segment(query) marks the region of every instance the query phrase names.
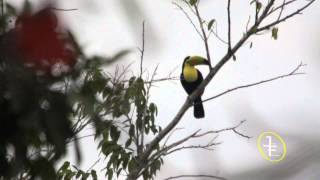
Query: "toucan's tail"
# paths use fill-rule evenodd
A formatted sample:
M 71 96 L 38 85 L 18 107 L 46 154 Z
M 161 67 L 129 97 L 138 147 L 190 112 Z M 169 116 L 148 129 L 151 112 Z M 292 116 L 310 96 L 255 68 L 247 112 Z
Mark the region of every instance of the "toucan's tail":
M 194 117 L 197 118 L 203 118 L 205 115 L 203 106 L 202 102 L 201 97 L 197 97 L 199 98 L 195 99 L 194 104 Z

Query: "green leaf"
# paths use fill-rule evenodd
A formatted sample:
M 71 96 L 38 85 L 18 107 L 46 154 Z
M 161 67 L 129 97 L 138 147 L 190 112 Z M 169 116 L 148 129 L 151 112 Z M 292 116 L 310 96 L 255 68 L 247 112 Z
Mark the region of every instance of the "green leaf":
M 189 2 L 191 6 L 192 4 L 192 6 L 196 4 L 198 0 L 190 0 Z
M 130 146 L 132 142 L 132 138 L 130 138 L 126 141 L 125 146 L 125 147 L 129 147 Z
M 81 180 L 87 180 L 90 175 L 89 173 L 83 173 Z
M 131 86 L 136 79 L 136 77 L 134 76 L 130 78 L 129 81 L 129 86 Z
M 112 180 L 113 174 L 113 170 L 112 169 L 108 169 L 107 174 L 108 180 Z
M 210 20 L 207 27 L 209 31 L 211 29 L 215 22 L 215 19 L 211 19 L 213 20 Z
M 257 12 L 259 12 L 262 6 L 262 3 L 258 1 L 256 1 L 256 8 Z
M 277 40 L 278 36 L 278 28 L 276 27 L 275 26 L 272 30 L 272 38 L 275 40 Z
M 131 159 L 128 165 L 128 169 L 130 173 L 131 172 L 137 167 L 137 163 L 136 163 L 135 159 Z
M 150 103 L 149 108 L 149 109 L 153 116 L 153 114 L 156 114 L 157 116 L 157 108 L 155 104 L 154 103 Z
M 64 163 L 60 168 L 59 171 L 61 171 L 63 173 L 69 168 L 70 164 L 71 163 L 67 161 L 65 162 Z
M 117 176 L 118 178 L 122 170 L 122 168 L 120 168 L 117 172 Z
M 129 161 L 130 156 L 131 155 L 126 153 L 122 155 L 122 165 L 123 169 L 126 169 Z
M 93 180 L 97 180 L 97 178 L 98 180 L 97 175 L 95 170 L 91 170 L 91 175 Z
M 120 131 L 118 131 L 117 127 L 112 125 L 110 129 L 110 135 L 113 141 L 116 142 L 117 142 L 120 136 Z

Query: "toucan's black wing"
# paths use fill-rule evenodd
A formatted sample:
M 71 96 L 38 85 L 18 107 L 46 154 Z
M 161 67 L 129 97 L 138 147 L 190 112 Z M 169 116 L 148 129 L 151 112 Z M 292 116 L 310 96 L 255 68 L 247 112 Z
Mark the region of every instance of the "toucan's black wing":
M 188 82 L 184 79 L 183 74 L 182 72 L 180 76 L 180 81 L 183 87 L 188 94 L 190 94 L 195 90 L 196 90 L 199 85 L 200 85 L 203 80 L 203 77 L 200 71 L 198 70 L 197 69 L 198 75 L 198 79 L 196 81 L 192 82 Z

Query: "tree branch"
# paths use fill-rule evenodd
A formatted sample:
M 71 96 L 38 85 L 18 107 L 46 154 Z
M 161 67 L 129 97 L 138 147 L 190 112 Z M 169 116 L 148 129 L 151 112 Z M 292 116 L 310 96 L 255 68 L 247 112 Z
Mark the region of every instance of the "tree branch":
M 140 60 L 140 78 L 141 78 L 143 71 L 143 61 L 144 57 L 145 41 L 145 21 L 143 21 L 142 26 L 142 46 L 140 50 L 141 55 Z
M 231 18 L 230 9 L 230 5 L 231 1 L 230 3 L 231 0 L 228 0 L 227 10 L 228 16 L 228 51 L 231 51 Z
M 175 149 L 171 151 L 168 151 L 182 144 L 191 139 L 198 138 L 208 135 L 213 134 L 218 134 L 222 132 L 228 131 L 232 131 L 242 137 L 249 139 L 250 137 L 239 132 L 236 129 L 242 125 L 245 121 L 245 120 L 241 121 L 240 122 L 240 123 L 233 127 L 225 128 L 224 129 L 207 131 L 203 133 L 200 133 L 201 130 L 200 129 L 196 131 L 190 135 L 180 140 L 170 144 L 171 145 L 166 146 L 166 141 L 165 144 L 164 143 L 163 148 L 156 153 L 151 156 L 154 157 L 163 155 L 167 155 L 178 150 L 185 149 L 196 148 L 200 148 L 205 149 L 221 143 L 216 143 L 212 142 L 218 137 L 216 136 L 214 137 L 212 141 L 205 145 L 201 145 L 193 146 L 195 145 L 190 146 L 186 146 Z M 207 149 L 210 150 L 212 149 Z
M 201 17 L 199 11 L 198 6 L 196 3 L 194 6 L 196 14 L 200 27 L 200 28 L 202 32 L 203 40 L 205 47 L 207 59 L 209 63 L 210 68 L 210 70 L 212 66 L 211 64 L 211 60 L 209 48 L 208 42 L 208 38 L 205 31 L 203 24 L 203 21 Z
M 174 176 L 164 179 L 165 180 L 169 180 L 181 178 L 209 178 L 221 180 L 226 180 L 225 178 L 217 176 L 209 175 L 200 174 L 198 175 L 184 175 Z
M 172 2 L 172 4 L 173 4 L 183 12 L 186 17 L 192 25 L 193 27 L 196 31 L 202 40 L 204 40 L 204 38 L 201 33 L 197 27 L 194 23 L 190 16 L 188 14 L 180 5 L 175 2 Z
M 272 27 L 280 23 L 285 21 L 290 18 L 296 15 L 301 14 L 301 12 L 307 8 L 316 1 L 314 0 L 310 0 L 308 3 L 301 8 L 298 9 L 294 12 L 286 16 L 271 23 L 260 28 L 257 28 L 257 32 L 258 32 L 270 29 Z
M 296 72 L 303 66 L 305 66 L 305 64 L 300 63 L 294 70 L 289 72 L 289 73 L 281 75 L 264 80 L 257 82 L 244 85 L 235 87 L 222 92 L 216 95 L 206 99 L 201 102 L 206 102 L 212 100 L 229 93 L 237 90 L 254 86 L 262 84 L 273 81 L 284 78 L 292 76 L 301 75 L 305 74 L 306 73 L 302 73 Z

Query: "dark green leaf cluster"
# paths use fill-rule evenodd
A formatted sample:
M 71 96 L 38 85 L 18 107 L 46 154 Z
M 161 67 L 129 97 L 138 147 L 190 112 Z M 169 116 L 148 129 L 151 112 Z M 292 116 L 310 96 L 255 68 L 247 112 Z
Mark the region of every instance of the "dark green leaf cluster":
M 100 58 L 95 57 L 89 60 L 84 75 L 82 88 L 80 90 L 81 98 L 75 98 L 77 101 L 77 115 L 89 122 L 93 122 L 96 127 L 96 138 L 100 140 L 98 147 L 107 159 L 106 172 L 106 178 L 111 179 L 117 177 L 121 174 L 133 171 L 138 165 L 138 154 L 146 147 L 141 141 L 142 136 L 148 135 L 151 131 L 154 135 L 161 129 L 155 125 L 155 118 L 157 114 L 157 106 L 153 103 L 148 103 L 149 89 L 142 78 L 133 76 L 128 80 L 119 79 L 119 77 L 111 77 L 102 71 Z M 160 168 L 162 160 L 155 160 L 143 173 L 144 177 L 152 178 Z
M 70 163 L 71 162 L 66 161 L 60 168 L 58 171 L 58 179 L 66 180 L 77 179 L 86 180 L 89 178 L 93 180 L 97 180 L 97 174 L 95 170 L 90 170 L 90 172 L 79 169 L 75 166 L 71 166 Z

